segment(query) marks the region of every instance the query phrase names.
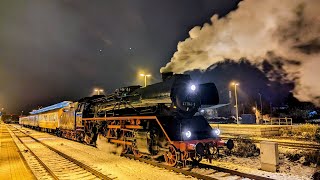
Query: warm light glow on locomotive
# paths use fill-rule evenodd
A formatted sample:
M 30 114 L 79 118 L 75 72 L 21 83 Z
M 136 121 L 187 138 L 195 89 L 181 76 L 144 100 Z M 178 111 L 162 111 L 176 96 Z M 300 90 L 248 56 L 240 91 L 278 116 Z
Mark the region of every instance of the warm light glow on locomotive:
M 190 131 L 186 131 L 185 134 L 186 137 L 189 138 L 191 137 L 191 132 Z
M 190 87 L 192 91 L 195 91 L 196 90 L 196 86 L 195 85 L 191 85 Z

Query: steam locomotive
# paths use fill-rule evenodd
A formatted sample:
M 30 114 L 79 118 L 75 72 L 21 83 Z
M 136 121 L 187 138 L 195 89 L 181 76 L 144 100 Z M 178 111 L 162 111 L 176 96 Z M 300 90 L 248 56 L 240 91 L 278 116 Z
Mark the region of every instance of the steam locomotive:
M 209 83 L 197 85 L 193 83 L 189 75 L 166 73 L 162 74 L 163 82 L 150 85 L 146 87 L 136 86 L 123 87 L 115 90 L 114 93 L 106 95 L 97 95 L 80 99 L 78 102 L 66 102 L 31 112 L 31 116 L 24 117 L 20 118 L 20 124 L 46 131 L 54 132 L 58 136 L 83 142 L 91 145 L 96 146 L 97 138 L 104 138 L 107 142 L 115 144 L 122 147 L 122 153 L 132 153 L 137 157 L 145 156 L 156 157 L 163 156 L 168 165 L 174 166 L 181 161 L 184 165 L 189 158 L 198 163 L 203 158 L 212 160 L 218 152 L 218 149 L 224 146 L 230 149 L 234 148 L 232 140 L 225 142 L 218 137 L 220 133 L 219 129 L 212 129 L 206 120 L 201 116 L 194 116 L 201 106 L 216 105 L 219 101 L 218 93 L 214 83 Z

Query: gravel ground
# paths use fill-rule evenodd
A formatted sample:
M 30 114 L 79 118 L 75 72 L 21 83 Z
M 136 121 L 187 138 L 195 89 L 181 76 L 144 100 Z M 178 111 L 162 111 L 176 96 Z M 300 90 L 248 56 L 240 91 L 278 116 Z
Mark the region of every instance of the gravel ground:
M 214 161 L 213 160 L 212 165 L 214 165 L 231 169 L 246 173 L 254 174 L 257 175 L 271 178 L 276 179 L 286 180 L 303 179 L 308 180 L 306 179 L 311 179 L 312 174 L 315 172 L 315 168 L 311 168 L 306 166 L 302 166 L 301 164 L 292 163 L 288 161 L 286 162 L 282 162 L 280 166 L 279 172 L 275 173 L 268 172 L 260 170 L 260 159 L 258 158 L 242 158 L 230 156 L 229 157 L 225 157 L 218 160 L 219 161 Z

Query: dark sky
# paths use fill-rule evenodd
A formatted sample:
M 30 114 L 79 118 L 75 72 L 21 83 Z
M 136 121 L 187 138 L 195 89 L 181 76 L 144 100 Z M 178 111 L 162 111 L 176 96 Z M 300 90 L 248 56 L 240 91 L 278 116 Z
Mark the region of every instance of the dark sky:
M 234 0 L 180 0 L 176 1 L 168 0 L 155 1 L 143 0 L 112 0 L 56 0 L 52 1 L 34 0 L 0 0 L 0 106 L 5 108 L 7 112 L 12 112 L 16 113 L 39 106 L 44 106 L 65 100 L 75 100 L 91 94 L 94 87 L 100 87 L 109 92 L 118 87 L 140 83 L 144 81 L 137 74 L 143 71 L 153 75 L 152 82 L 160 81 L 159 69 L 167 63 L 176 50 L 177 43 L 188 37 L 188 31 L 193 27 L 208 22 L 213 14 L 225 15 L 237 7 L 238 1 Z

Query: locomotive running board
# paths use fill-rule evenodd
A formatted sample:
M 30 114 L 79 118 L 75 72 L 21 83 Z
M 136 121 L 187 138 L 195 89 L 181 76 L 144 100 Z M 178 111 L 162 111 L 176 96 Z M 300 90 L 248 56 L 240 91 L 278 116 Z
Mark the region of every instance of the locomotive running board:
M 158 124 L 164 133 L 167 139 L 170 143 L 170 144 L 174 144 L 173 143 L 169 137 L 167 133 L 156 116 L 125 116 L 121 117 L 105 117 L 87 118 L 82 118 L 83 121 L 112 121 L 116 120 L 120 121 L 145 120 L 156 120 Z M 142 128 L 141 126 L 137 125 L 124 125 L 125 128 L 139 129 Z M 121 125 L 111 125 L 109 126 L 113 126 L 113 128 L 123 128 L 123 126 L 121 127 Z

